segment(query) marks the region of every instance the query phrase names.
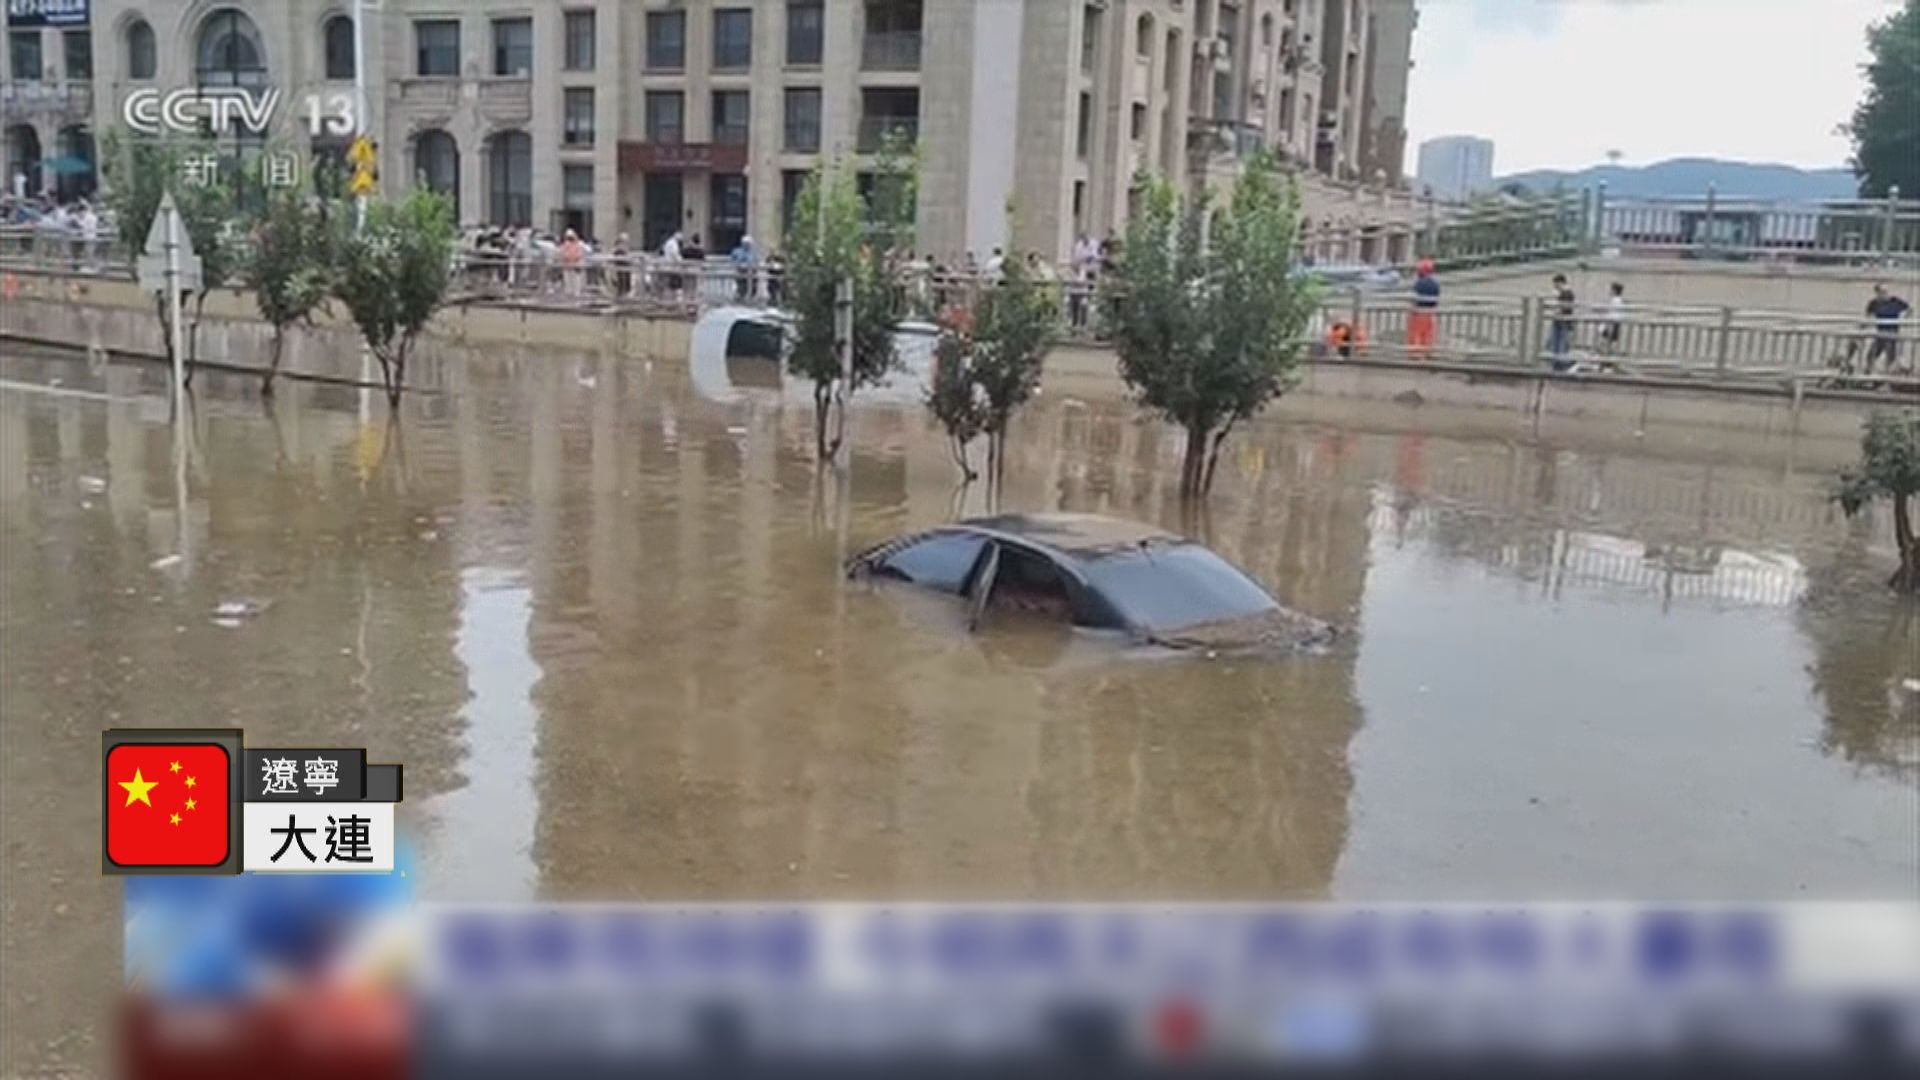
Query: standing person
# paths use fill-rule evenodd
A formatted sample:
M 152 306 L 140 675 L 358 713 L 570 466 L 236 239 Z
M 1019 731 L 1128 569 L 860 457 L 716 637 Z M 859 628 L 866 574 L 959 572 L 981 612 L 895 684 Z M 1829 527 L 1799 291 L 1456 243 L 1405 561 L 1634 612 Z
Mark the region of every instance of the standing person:
M 1607 355 L 1618 355 L 1625 316 L 1624 284 L 1616 281 L 1610 284 L 1610 294 L 1602 336 L 1603 349 Z
M 732 251 L 729 257 L 735 271 L 736 279 L 736 299 L 743 302 L 752 299 L 754 292 L 754 275 L 758 260 L 753 239 L 748 235 L 743 234 L 742 238 Z
M 699 234 L 693 234 L 683 242 L 681 251 L 683 259 L 690 264 L 690 272 L 686 278 L 687 286 L 696 301 L 702 293 L 705 276 L 705 264 L 708 254 L 703 245 Z
M 1001 248 L 996 247 L 992 249 L 991 255 L 984 267 L 984 272 L 989 279 L 997 279 L 1002 273 L 1005 261 L 1005 257 Z
M 620 298 L 624 298 L 631 294 L 632 276 L 630 266 L 632 253 L 628 233 L 622 232 L 617 235 L 610 252 L 615 270 L 613 277 L 616 294 Z
M 1430 259 L 1421 259 L 1416 268 L 1416 279 L 1413 285 L 1412 307 L 1408 314 L 1406 330 L 1407 342 L 1410 351 L 1424 358 L 1430 352 L 1436 336 L 1437 310 L 1440 300 L 1441 288 L 1434 275 L 1434 266 Z
M 1072 250 L 1072 282 L 1070 297 L 1070 318 L 1073 329 L 1084 330 L 1088 320 L 1089 302 L 1096 278 L 1100 255 L 1099 246 L 1083 231 L 1077 238 Z
M 1573 339 L 1576 298 L 1565 274 L 1555 274 L 1552 281 L 1555 292 L 1554 303 L 1554 315 L 1550 331 L 1548 350 L 1552 358 L 1552 366 L 1555 371 L 1565 371 L 1572 363 L 1566 358 Z
M 681 290 L 681 278 L 678 272 L 678 264 L 683 260 L 683 235 L 677 228 L 667 238 L 661 246 L 660 255 L 665 265 L 660 279 L 662 287 L 669 293 L 676 294 Z
M 95 247 L 99 237 L 99 220 L 96 213 L 88 202 L 81 200 L 75 222 L 80 238 L 82 264 L 90 271 L 93 267 Z
M 777 250 L 767 255 L 765 271 L 767 298 L 770 305 L 777 307 L 784 301 L 783 279 L 784 275 L 784 259 Z
M 1897 359 L 1899 323 L 1911 307 L 1904 300 L 1889 293 L 1884 284 L 1875 283 L 1873 295 L 1866 307 L 1866 314 L 1874 323 L 1873 341 L 1866 357 L 1864 371 L 1870 373 L 1876 357 L 1885 357 L 1885 370 L 1891 371 Z
M 564 292 L 571 297 L 580 296 L 583 285 L 583 264 L 586 250 L 574 229 L 565 230 L 557 251 L 557 260 L 561 267 Z

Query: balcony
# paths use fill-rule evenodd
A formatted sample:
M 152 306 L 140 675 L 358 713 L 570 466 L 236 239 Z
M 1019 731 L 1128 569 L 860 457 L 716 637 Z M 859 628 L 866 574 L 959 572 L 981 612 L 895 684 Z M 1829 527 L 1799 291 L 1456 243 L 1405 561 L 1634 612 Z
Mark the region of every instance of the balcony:
M 867 154 L 878 152 L 890 136 L 909 144 L 916 143 L 918 138 L 918 118 L 914 116 L 869 116 L 861 118 L 858 129 L 857 152 Z
M 1266 147 L 1265 133 L 1255 125 L 1235 121 L 1190 117 L 1187 145 L 1191 165 L 1202 166 L 1216 160 L 1243 161 Z
M 920 31 L 883 31 L 864 34 L 862 42 L 862 69 L 868 71 L 917 71 L 921 69 L 922 35 Z
M 50 82 L 27 80 L 14 80 L 0 84 L 0 109 L 9 120 L 24 119 L 33 116 L 52 116 L 64 119 L 90 120 L 94 103 L 91 83 L 81 81 Z
M 519 76 L 487 77 L 478 81 L 478 106 L 483 119 L 496 124 L 525 124 L 531 120 L 531 79 Z
M 447 113 L 455 107 L 459 93 L 459 80 L 443 77 L 409 77 L 396 80 L 398 105 L 424 112 Z

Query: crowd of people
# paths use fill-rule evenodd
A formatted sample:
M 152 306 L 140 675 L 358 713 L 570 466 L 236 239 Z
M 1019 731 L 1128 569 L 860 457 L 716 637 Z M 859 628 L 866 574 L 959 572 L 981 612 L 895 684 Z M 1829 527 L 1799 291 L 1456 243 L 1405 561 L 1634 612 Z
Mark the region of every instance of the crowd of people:
M 51 246 L 48 250 L 65 256 L 82 268 L 95 266 L 99 260 L 102 236 L 111 235 L 112 222 L 84 197 L 61 201 L 50 198 L 19 195 L 0 196 L 0 219 L 25 243 Z

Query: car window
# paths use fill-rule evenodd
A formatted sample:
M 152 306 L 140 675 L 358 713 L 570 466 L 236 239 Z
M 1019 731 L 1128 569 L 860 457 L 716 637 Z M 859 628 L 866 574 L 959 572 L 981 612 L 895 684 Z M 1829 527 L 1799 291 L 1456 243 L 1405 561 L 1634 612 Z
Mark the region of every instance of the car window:
M 886 555 L 876 562 L 880 568 L 919 585 L 959 593 L 985 542 L 983 537 L 969 533 L 943 532 L 928 535 Z
M 1155 545 L 1135 552 L 1089 560 L 1082 569 L 1090 585 L 1133 621 L 1152 631 L 1165 632 L 1202 623 L 1244 616 L 1274 608 L 1277 604 L 1260 586 L 1208 549 L 1193 544 Z

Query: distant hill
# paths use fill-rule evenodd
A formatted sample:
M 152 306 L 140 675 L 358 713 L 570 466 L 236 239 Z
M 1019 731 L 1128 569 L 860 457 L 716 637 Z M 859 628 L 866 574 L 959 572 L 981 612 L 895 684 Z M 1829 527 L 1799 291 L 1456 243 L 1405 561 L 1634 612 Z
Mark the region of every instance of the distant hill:
M 1518 183 L 1534 191 L 1550 190 L 1559 184 L 1571 189 L 1592 187 L 1605 180 L 1609 195 L 1636 196 L 1701 196 L 1712 183 L 1721 196 L 1794 200 L 1843 199 L 1857 197 L 1857 178 L 1846 168 L 1809 170 L 1785 165 L 1752 163 L 1683 157 L 1640 167 L 1601 165 L 1577 171 L 1539 170 L 1496 178 L 1495 186 Z

